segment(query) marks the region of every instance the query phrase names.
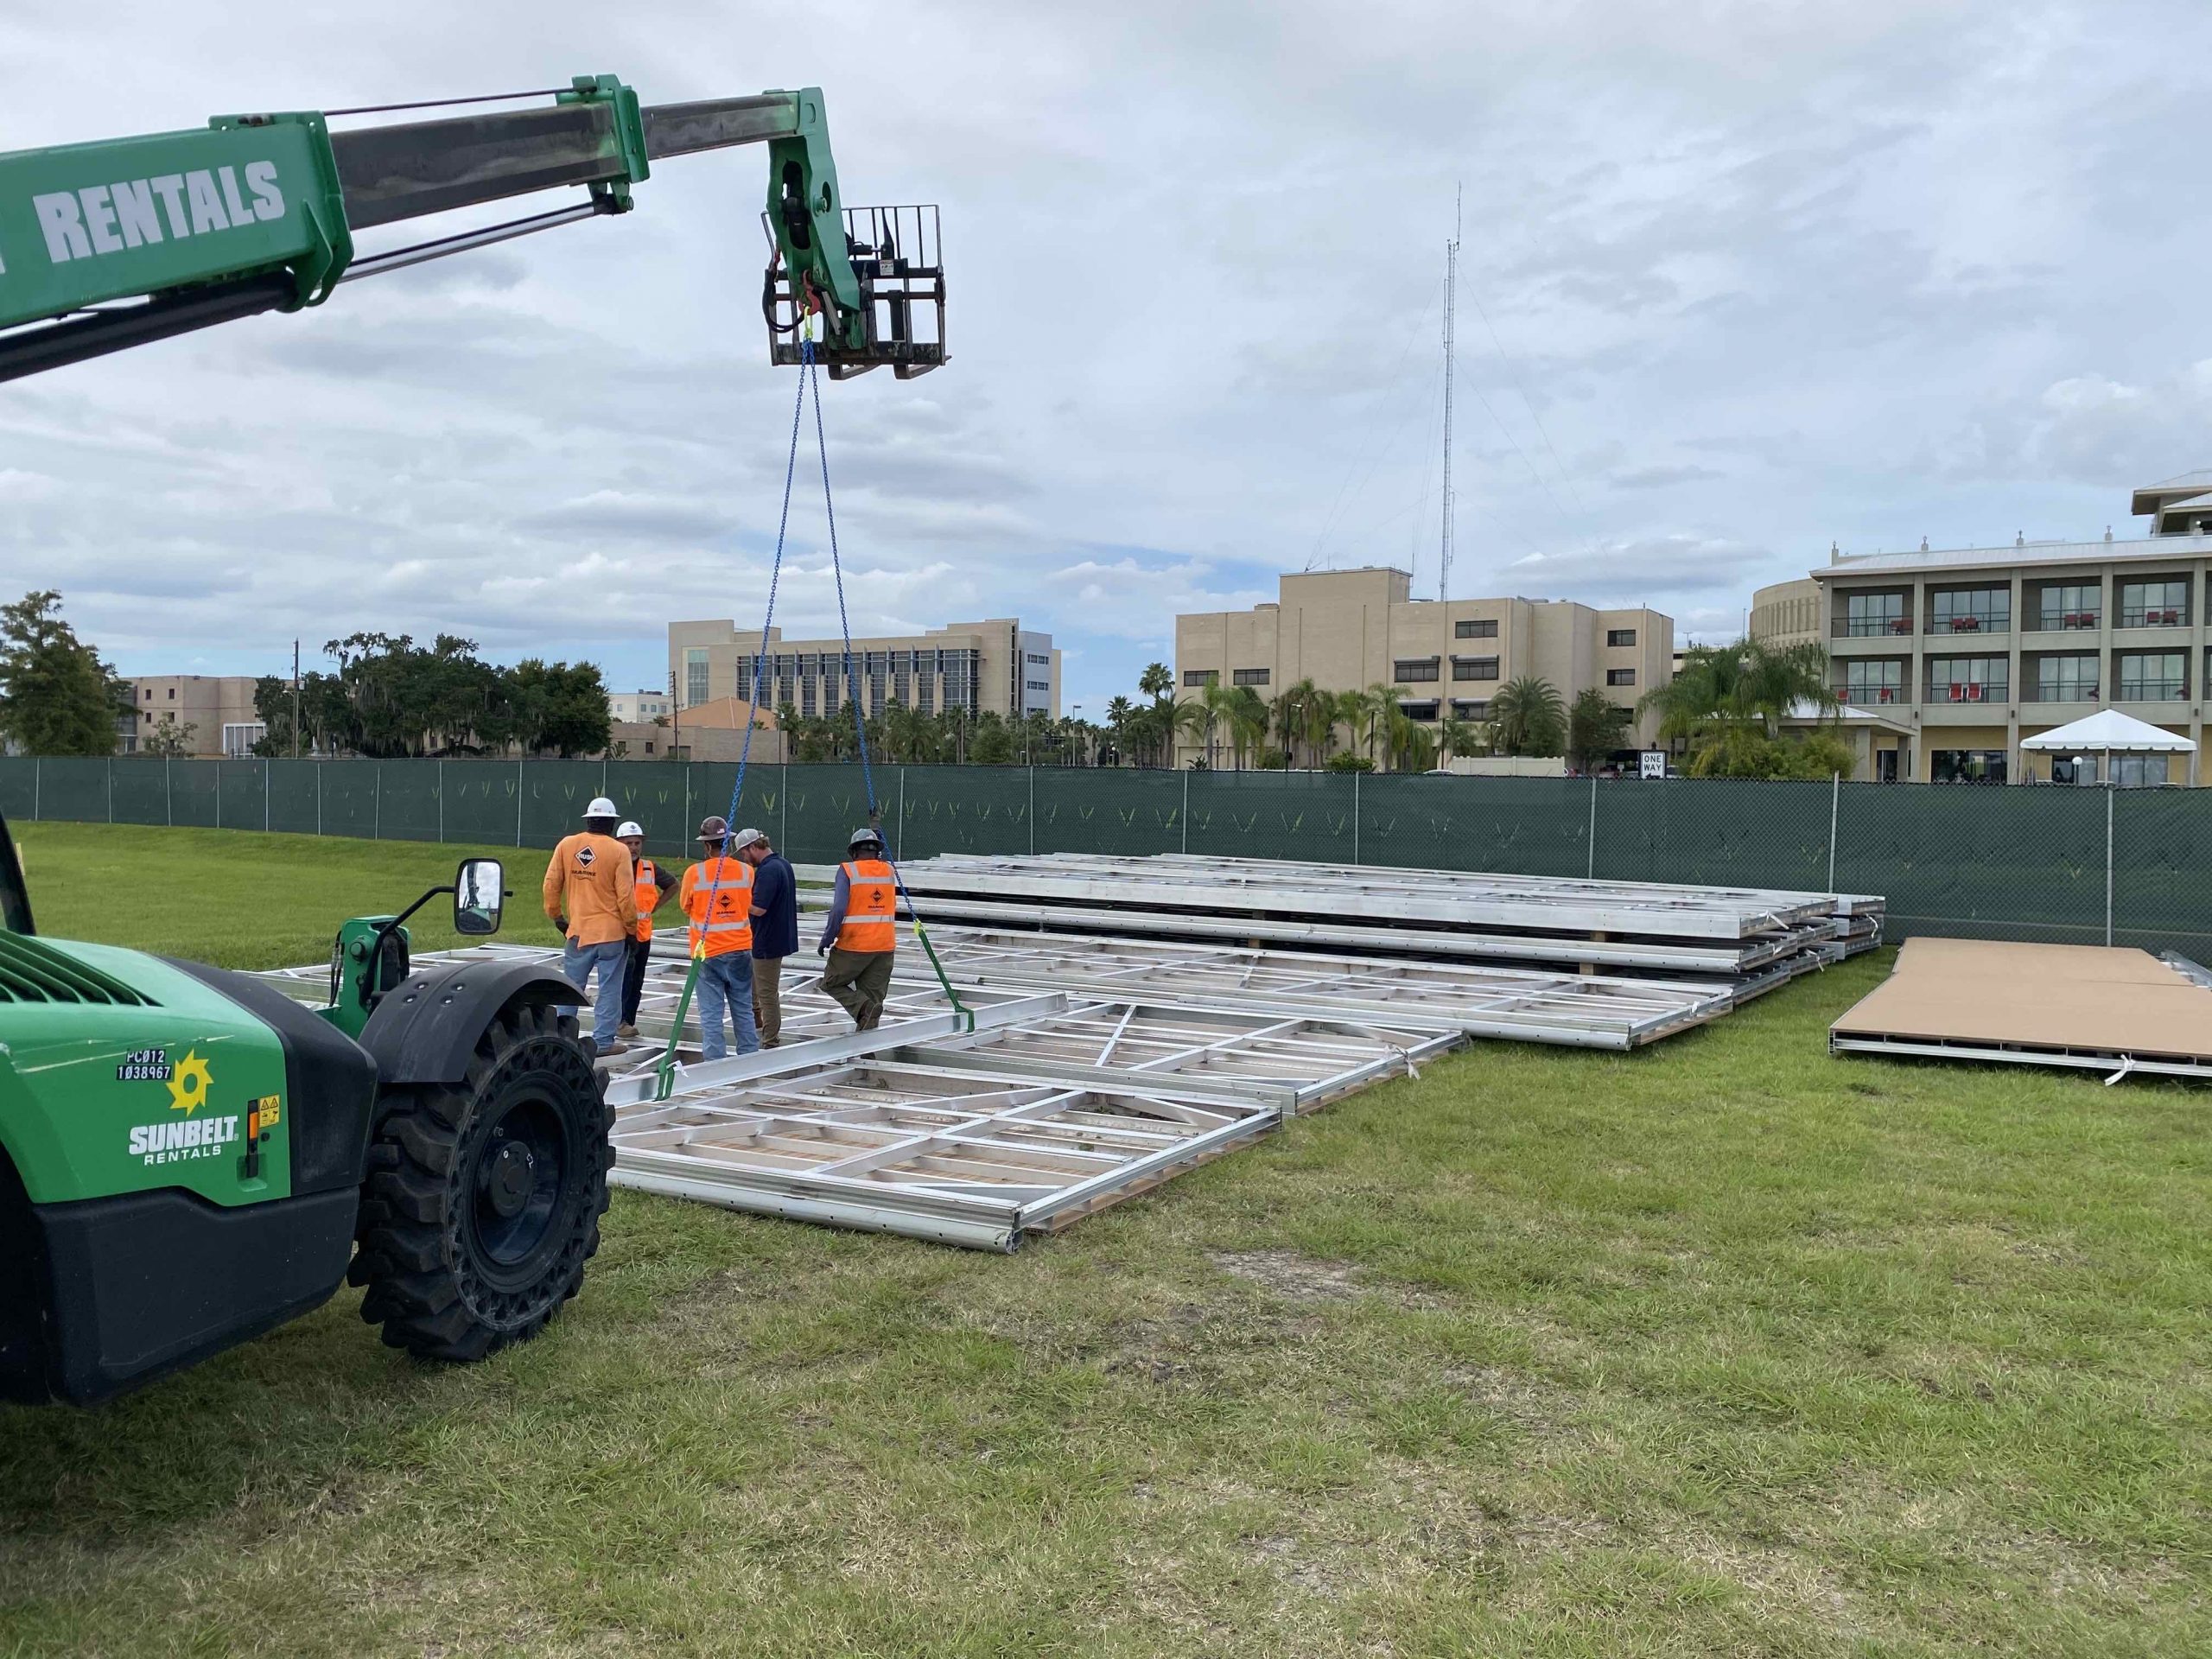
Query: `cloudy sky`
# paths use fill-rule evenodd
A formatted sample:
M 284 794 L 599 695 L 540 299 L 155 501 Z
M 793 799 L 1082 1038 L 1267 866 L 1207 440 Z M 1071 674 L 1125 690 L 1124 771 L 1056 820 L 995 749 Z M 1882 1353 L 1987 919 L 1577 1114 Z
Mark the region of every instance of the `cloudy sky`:
M 951 295 L 950 366 L 908 384 L 880 374 L 825 389 L 855 632 L 1016 613 L 1067 649 L 1067 699 L 1095 712 L 1172 646 L 1173 614 L 1270 598 L 1280 570 L 1389 562 L 1437 584 L 1443 249 L 1464 188 L 1454 591 L 1656 604 L 1700 639 L 1732 637 L 1754 588 L 1845 550 L 2140 532 L 2125 515 L 2130 486 L 2212 464 L 2212 222 L 2197 199 L 2212 118 L 2193 72 L 2212 40 L 2202 1 L 1518 0 L 1490 3 L 1144 0 L 1076 9 L 997 0 L 855 0 L 835 7 L 385 3 L 369 23 L 254 0 L 207 8 L 16 1 L 0 15 L 0 149 L 198 125 L 208 114 L 489 93 L 613 71 L 655 103 L 821 84 L 848 200 L 942 203 Z M 636 212 L 347 289 L 321 312 L 253 320 L 0 388 L 0 588 L 60 588 L 69 616 L 126 671 L 262 672 L 354 627 L 474 636 L 491 657 L 589 657 L 620 686 L 657 683 L 671 617 L 760 617 L 791 416 L 791 375 L 768 367 L 758 308 L 765 156 L 742 149 L 664 163 Z M 836 631 L 818 497 L 803 497 L 779 607 L 788 632 Z

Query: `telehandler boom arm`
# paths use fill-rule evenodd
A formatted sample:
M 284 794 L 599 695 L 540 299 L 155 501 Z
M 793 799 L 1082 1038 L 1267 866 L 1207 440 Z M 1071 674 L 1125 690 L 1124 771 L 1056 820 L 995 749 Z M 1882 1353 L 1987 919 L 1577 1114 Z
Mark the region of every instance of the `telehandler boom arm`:
M 791 319 L 819 311 L 826 329 L 822 357 L 841 376 L 889 363 L 905 378 L 943 362 L 942 275 L 935 262 L 933 209 L 844 209 L 817 87 L 651 107 L 614 76 L 578 77 L 569 88 L 425 105 L 215 117 L 207 128 L 0 155 L 0 379 L 12 378 L 264 311 L 320 304 L 343 282 L 598 215 L 625 213 L 657 160 L 750 143 L 770 147 L 766 225 L 773 249 L 765 302 L 772 333 L 791 333 Z M 356 232 L 563 187 L 584 188 L 588 200 L 515 220 L 371 254 L 356 254 Z M 466 105 L 473 112 L 377 125 L 333 128 L 332 119 Z M 936 301 L 938 330 L 933 341 L 912 339 L 913 301 Z M 499 110 L 480 106 L 547 96 L 552 104 Z M 899 236 L 902 213 L 918 230 Z

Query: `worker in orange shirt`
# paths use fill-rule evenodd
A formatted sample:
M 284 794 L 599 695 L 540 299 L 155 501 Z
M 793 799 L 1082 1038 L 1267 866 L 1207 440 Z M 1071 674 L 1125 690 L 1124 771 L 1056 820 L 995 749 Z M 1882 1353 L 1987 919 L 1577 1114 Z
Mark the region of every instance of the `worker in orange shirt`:
M 619 817 L 611 798 L 595 798 L 584 811 L 584 831 L 564 837 L 552 852 L 543 882 L 543 912 L 564 934 L 563 972 L 580 994 L 588 991 L 593 973 L 598 976 L 592 1040 L 601 1057 L 624 1052 L 618 1037 L 629 949 L 637 924 L 633 869 L 629 851 L 613 835 Z
M 696 995 L 700 1014 L 702 1058 L 709 1061 L 722 1058 L 728 1052 L 722 1027 L 726 1014 L 735 1032 L 737 1054 L 750 1054 L 760 1046 L 753 1010 L 753 866 L 741 858 L 724 855 L 729 832 L 726 819 L 715 815 L 702 821 L 698 838 L 706 856 L 686 870 L 680 887 L 681 905 L 690 923 L 690 941 L 697 968 Z
M 822 988 L 845 1007 L 862 1032 L 876 1028 L 892 977 L 895 950 L 896 877 L 880 833 L 872 827 L 857 831 L 848 844 L 851 858 L 839 866 L 819 950 L 827 959 L 821 980 Z
M 637 927 L 629 948 L 623 987 L 621 1020 L 617 1038 L 626 1041 L 638 1037 L 637 1018 L 645 980 L 648 971 L 654 927 L 653 914 L 668 892 L 677 887 L 677 879 L 644 853 L 645 832 L 639 823 L 626 820 L 615 833 L 632 858 Z

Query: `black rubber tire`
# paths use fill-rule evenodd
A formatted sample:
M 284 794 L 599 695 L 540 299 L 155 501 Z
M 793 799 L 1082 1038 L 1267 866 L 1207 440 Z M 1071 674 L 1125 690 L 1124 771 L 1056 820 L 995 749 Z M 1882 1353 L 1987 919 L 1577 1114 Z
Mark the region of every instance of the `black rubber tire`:
M 611 1115 L 575 1017 L 547 1007 L 508 1008 L 484 1033 L 462 1083 L 390 1089 L 382 1099 L 371 1141 L 349 1282 L 367 1287 L 360 1314 L 382 1328 L 383 1341 L 423 1357 L 470 1363 L 536 1334 L 580 1287 L 608 1201 Z

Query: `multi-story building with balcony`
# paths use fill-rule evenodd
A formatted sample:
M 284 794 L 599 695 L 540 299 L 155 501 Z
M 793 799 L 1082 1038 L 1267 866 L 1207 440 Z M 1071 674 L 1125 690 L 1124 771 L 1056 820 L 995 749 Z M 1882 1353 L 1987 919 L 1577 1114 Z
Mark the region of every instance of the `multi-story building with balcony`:
M 2093 764 L 2022 752 L 2022 740 L 2108 706 L 2201 742 L 2212 638 L 2206 626 L 2208 569 L 2212 569 L 2212 474 L 2193 474 L 2134 491 L 2132 512 L 2152 518 L 2153 534 L 2139 541 L 2017 542 L 2007 547 L 1833 556 L 1815 572 L 1837 696 L 1848 704 L 1887 713 L 1915 733 L 1875 757 L 1876 775 L 1932 781 L 2091 781 Z M 2167 782 L 2199 782 L 2195 756 L 2175 757 Z

